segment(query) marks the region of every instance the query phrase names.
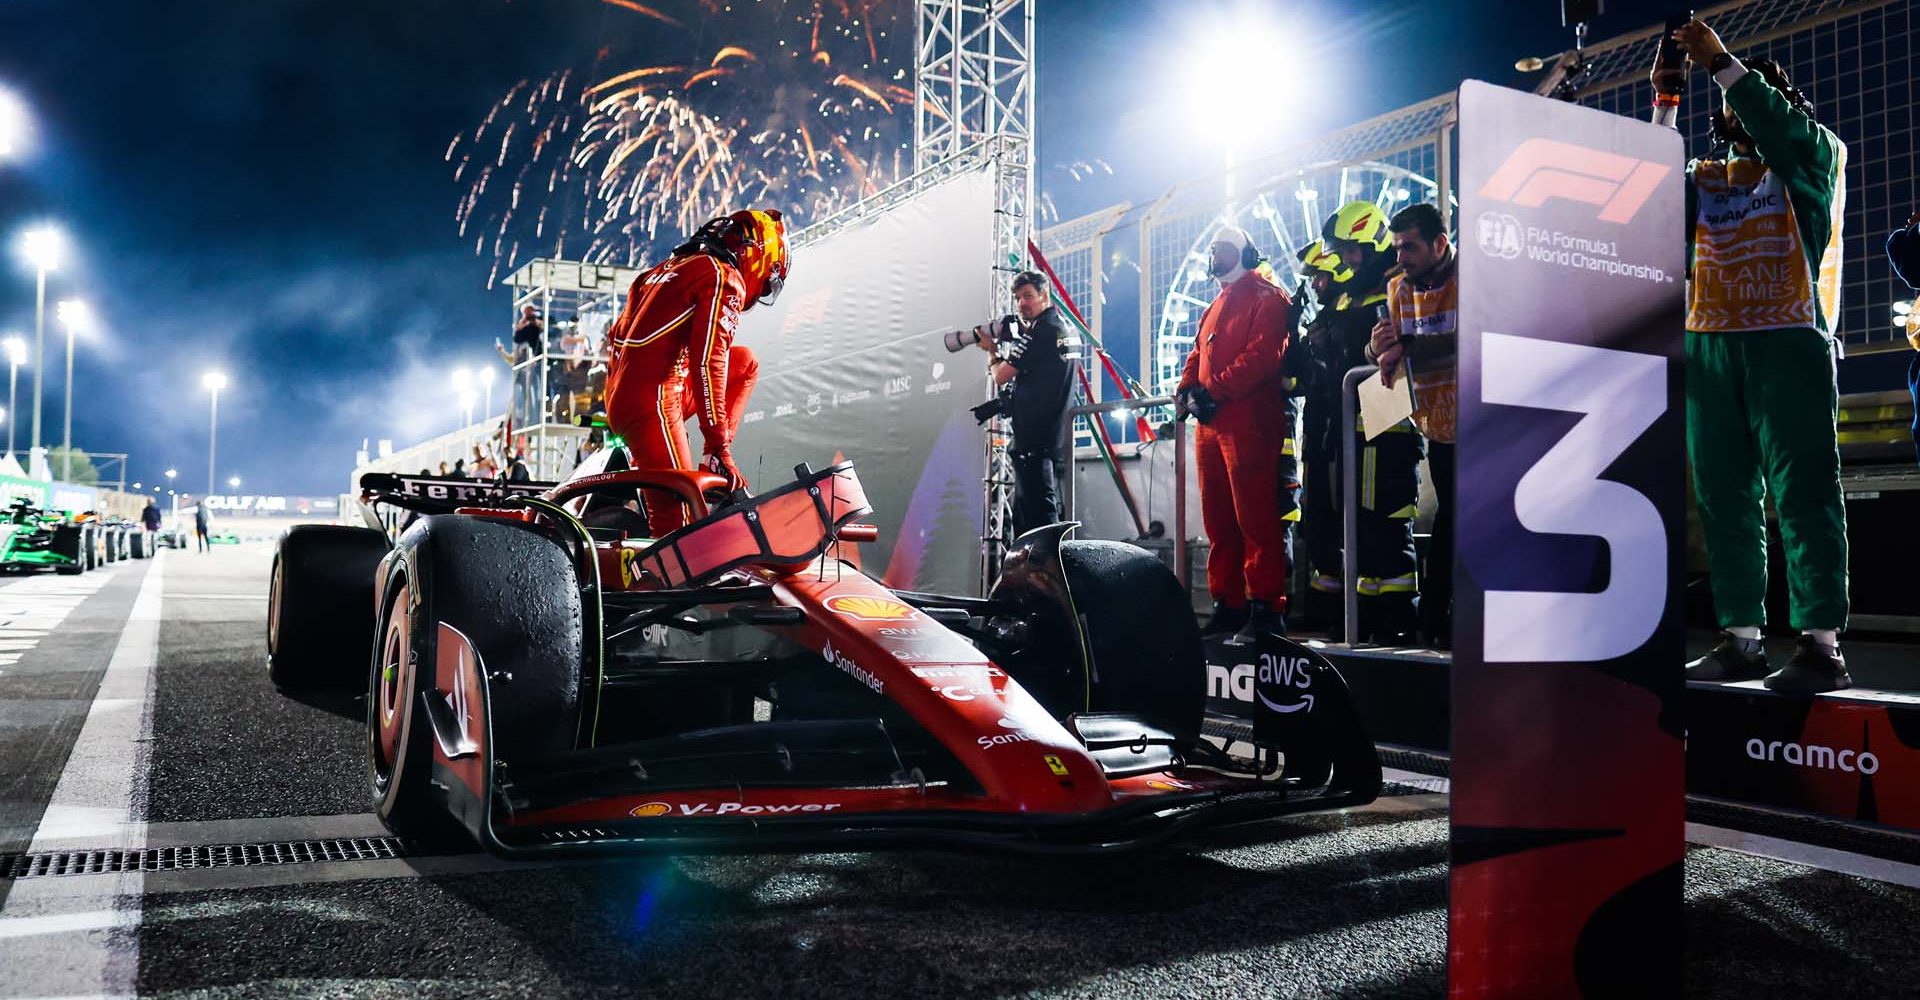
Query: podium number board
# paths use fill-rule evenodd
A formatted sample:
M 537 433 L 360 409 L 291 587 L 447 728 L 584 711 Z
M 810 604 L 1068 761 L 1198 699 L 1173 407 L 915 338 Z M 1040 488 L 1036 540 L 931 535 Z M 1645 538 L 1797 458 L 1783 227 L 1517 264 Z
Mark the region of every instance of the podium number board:
M 1680 137 L 1669 128 L 1469 80 L 1460 90 L 1458 530 L 1453 684 L 1449 979 L 1454 998 L 1676 997 L 1680 990 L 1684 803 L 1682 634 L 1679 587 L 1684 531 L 1684 164 Z

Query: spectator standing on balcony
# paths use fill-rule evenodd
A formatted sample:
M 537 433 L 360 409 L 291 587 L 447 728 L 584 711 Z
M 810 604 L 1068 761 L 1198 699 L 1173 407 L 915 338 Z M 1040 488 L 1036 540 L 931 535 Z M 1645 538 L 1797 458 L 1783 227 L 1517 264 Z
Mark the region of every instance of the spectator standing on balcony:
M 1404 360 L 1414 395 L 1413 421 L 1426 440 L 1428 465 L 1437 502 L 1428 548 L 1420 572 L 1420 628 L 1427 642 L 1439 648 L 1450 648 L 1453 562 L 1454 447 L 1457 411 L 1456 369 L 1458 301 L 1457 257 L 1435 205 L 1420 203 L 1401 210 L 1391 220 L 1392 243 L 1401 273 L 1390 280 L 1388 287 L 1389 317 L 1374 326 L 1369 347 L 1381 367 L 1383 383 L 1391 388 Z
M 1914 291 L 1920 292 L 1920 211 L 1908 219 L 1907 226 L 1891 234 L 1887 243 L 1887 252 L 1896 275 Z M 1920 455 L 1920 352 L 1916 354 L 1910 361 L 1908 375 L 1909 390 L 1914 402 L 1914 416 L 1912 429 L 1917 455 Z M 1905 332 L 1910 344 L 1916 352 L 1920 351 L 1920 309 L 1910 308 L 1906 315 Z
M 512 334 L 513 348 L 511 354 L 496 341 L 496 346 L 511 369 L 512 391 L 511 421 L 516 426 L 526 426 L 536 422 L 541 410 L 540 372 L 538 367 L 526 363 L 546 353 L 545 328 L 535 307 L 529 303 L 523 307 Z
M 1288 338 L 1289 297 L 1260 267 L 1261 257 L 1245 230 L 1228 225 L 1217 232 L 1210 245 L 1209 273 L 1220 283 L 1220 293 L 1207 307 L 1175 393 L 1177 417 L 1193 416 L 1202 424 L 1196 434 L 1196 455 L 1203 523 L 1210 546 L 1206 575 L 1214 609 L 1203 631 L 1252 641 L 1259 633 L 1286 633 L 1290 514 L 1297 500 L 1282 482 L 1282 456 L 1291 433 L 1282 366 Z
M 1736 59 L 1707 24 L 1694 20 L 1671 34 L 1693 65 L 1705 67 L 1723 92 L 1723 108 L 1713 116 L 1714 136 L 1731 150 L 1727 159 L 1699 159 L 1688 165 L 1687 218 L 1691 273 L 1686 331 L 1687 436 L 1695 490 L 1707 542 L 1715 607 L 1724 638 L 1710 654 L 1687 664 L 1689 679 L 1737 679 L 1765 676 L 1765 686 L 1779 692 L 1809 694 L 1849 687 L 1851 681 L 1837 643 L 1848 617 L 1847 535 L 1837 442 L 1836 330 L 1839 314 L 1845 144 L 1813 117 L 1811 105 L 1778 65 L 1764 58 Z M 1760 639 L 1767 586 L 1765 496 L 1771 493 L 1784 543 L 1792 626 L 1801 632 L 1793 657 L 1772 673 Z M 1685 72 L 1653 70 L 1657 121 L 1672 125 Z
M 576 322 L 566 329 L 559 339 L 557 349 L 560 356 L 550 367 L 551 389 L 554 395 L 556 416 L 568 420 L 585 411 L 579 406 L 578 396 L 586 391 L 588 386 L 588 373 L 595 360 L 591 355 L 592 343 Z

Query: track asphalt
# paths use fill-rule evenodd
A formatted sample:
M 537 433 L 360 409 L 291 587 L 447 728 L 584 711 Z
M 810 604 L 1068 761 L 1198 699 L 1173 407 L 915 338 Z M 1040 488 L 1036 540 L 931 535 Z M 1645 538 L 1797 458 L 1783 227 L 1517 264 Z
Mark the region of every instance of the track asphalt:
M 1405 784 L 1371 808 L 1219 832 L 1175 849 L 1124 858 L 1067 861 L 934 852 L 657 859 L 515 867 L 475 856 L 0 880 L 0 996 L 327 997 L 927 997 L 1442 997 L 1445 988 L 1445 796 Z M 270 688 L 262 664 L 268 548 L 252 543 L 203 554 L 176 550 L 78 577 L 31 576 L 0 580 L 0 854 L 71 848 L 255 843 L 380 834 L 364 799 L 359 704 L 294 702 Z M 1883 865 L 1891 883 L 1705 846 L 1688 854 L 1688 996 L 1873 998 L 1917 995 L 1920 871 Z

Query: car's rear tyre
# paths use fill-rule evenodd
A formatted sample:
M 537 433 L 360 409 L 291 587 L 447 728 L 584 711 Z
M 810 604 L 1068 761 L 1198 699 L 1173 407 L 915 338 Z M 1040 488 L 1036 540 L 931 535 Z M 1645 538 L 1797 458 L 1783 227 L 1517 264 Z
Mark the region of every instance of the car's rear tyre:
M 147 534 L 143 531 L 131 534 L 129 540 L 129 551 L 132 558 L 137 559 L 144 559 L 150 557 Z
M 271 682 L 285 690 L 359 690 L 375 635 L 374 586 L 379 565 L 389 548 L 385 535 L 370 528 L 336 525 L 296 525 L 280 538 L 271 570 L 267 622 L 267 667 Z
M 510 767 L 574 747 L 581 719 L 583 623 L 576 579 L 565 550 L 535 528 L 469 516 L 449 515 L 422 520 L 402 536 L 388 573 L 368 683 L 369 774 L 377 814 L 399 835 L 451 846 L 454 823 L 445 793 L 430 782 L 433 754 L 431 726 L 421 713 L 421 697 L 440 697 L 433 684 L 441 622 L 457 630 L 473 644 L 489 686 L 489 757 Z

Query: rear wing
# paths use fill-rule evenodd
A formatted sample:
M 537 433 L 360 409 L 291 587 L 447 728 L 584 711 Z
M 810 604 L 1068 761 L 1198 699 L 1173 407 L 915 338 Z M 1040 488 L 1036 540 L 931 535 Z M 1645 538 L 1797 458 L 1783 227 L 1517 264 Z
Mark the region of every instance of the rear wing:
M 514 496 L 538 496 L 555 487 L 558 483 L 537 481 L 518 482 L 427 476 L 411 476 L 388 473 L 366 473 L 361 478 L 362 501 L 370 505 L 387 504 L 426 514 L 451 513 L 460 507 L 497 506 Z

